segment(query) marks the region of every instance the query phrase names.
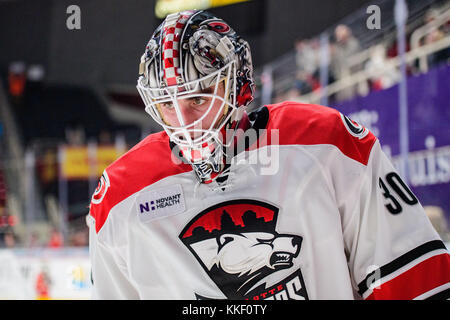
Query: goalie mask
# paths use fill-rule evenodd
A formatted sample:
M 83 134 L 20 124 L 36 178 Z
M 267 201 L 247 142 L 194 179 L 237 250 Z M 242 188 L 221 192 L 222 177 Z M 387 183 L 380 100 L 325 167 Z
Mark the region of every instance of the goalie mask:
M 235 131 L 246 107 L 253 99 L 254 85 L 252 75 L 253 71 L 249 44 L 239 37 L 227 23 L 207 12 L 192 10 L 168 15 L 165 20 L 156 30 L 152 36 L 141 59 L 137 88 L 146 106 L 146 111 L 167 133 L 171 141 L 171 145 L 176 145 L 185 160 L 192 165 L 199 180 L 204 183 L 210 183 L 222 174 L 226 165 L 224 149 L 234 139 L 229 130 Z

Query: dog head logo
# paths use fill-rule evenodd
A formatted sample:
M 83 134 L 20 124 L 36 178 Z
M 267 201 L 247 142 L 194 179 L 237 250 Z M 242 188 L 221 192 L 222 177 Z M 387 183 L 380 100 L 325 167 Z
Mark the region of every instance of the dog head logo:
M 300 236 L 279 233 L 275 230 L 278 212 L 278 208 L 263 202 L 252 200 L 236 200 L 219 204 L 205 210 L 193 219 L 180 234 L 180 238 L 197 259 L 204 269 L 225 295 L 229 299 L 247 299 L 259 292 L 263 292 L 268 288 L 269 278 L 279 271 L 294 267 L 294 260 L 299 254 L 302 241 Z

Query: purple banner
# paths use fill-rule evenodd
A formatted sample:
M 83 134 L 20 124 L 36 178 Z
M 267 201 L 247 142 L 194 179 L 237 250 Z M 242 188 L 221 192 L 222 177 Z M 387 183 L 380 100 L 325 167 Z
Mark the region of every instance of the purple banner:
M 408 182 L 412 190 L 424 206 L 437 206 L 443 209 L 447 219 L 448 224 L 450 224 L 450 72 L 450 66 L 441 65 L 424 74 L 410 76 L 407 81 L 408 98 L 409 131 Z M 400 165 L 399 153 L 398 92 L 398 85 L 384 90 L 372 92 L 365 96 L 331 106 L 370 129 L 379 139 L 383 149 L 398 169 Z

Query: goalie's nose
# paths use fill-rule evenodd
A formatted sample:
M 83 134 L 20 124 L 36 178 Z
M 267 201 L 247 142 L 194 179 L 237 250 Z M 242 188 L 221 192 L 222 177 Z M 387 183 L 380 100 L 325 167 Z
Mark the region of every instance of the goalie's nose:
M 182 118 L 182 125 L 188 125 L 193 123 L 199 119 L 203 116 L 204 112 L 196 109 L 192 107 L 192 102 L 188 99 L 178 99 L 177 101 L 180 112 L 180 114 Z M 202 128 L 202 124 L 200 123 L 195 127 Z

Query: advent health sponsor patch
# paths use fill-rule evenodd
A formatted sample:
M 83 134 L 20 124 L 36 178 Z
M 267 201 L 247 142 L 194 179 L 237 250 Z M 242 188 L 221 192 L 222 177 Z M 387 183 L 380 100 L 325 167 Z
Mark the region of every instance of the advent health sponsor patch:
M 185 210 L 185 204 L 184 197 L 181 185 L 178 184 L 140 194 L 136 200 L 136 209 L 140 219 L 144 222 L 159 218 L 166 217 L 184 212 Z

